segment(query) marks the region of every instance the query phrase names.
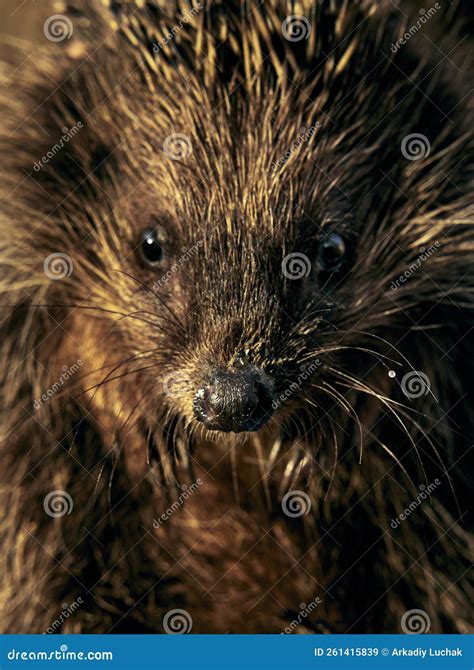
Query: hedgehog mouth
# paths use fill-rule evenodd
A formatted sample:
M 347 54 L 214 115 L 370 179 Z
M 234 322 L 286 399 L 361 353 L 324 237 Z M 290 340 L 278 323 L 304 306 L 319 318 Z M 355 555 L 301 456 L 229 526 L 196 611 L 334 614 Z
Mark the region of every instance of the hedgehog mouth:
M 228 433 L 235 433 L 237 434 L 249 432 L 258 432 L 268 421 L 271 415 L 265 416 L 253 416 L 252 414 L 243 418 L 239 417 L 229 421 L 221 421 L 220 417 L 215 415 L 207 416 L 204 415 L 198 419 L 210 430 L 215 432 Z

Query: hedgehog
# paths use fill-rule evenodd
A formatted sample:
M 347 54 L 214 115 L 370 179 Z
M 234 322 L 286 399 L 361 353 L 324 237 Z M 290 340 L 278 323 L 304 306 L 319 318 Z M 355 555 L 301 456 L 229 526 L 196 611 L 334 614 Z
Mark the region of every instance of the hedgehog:
M 26 64 L 12 51 L 13 74 L 5 80 L 2 93 L 1 336 L 2 381 L 0 630 L 4 633 L 462 633 L 472 630 L 469 570 L 473 539 L 468 509 L 473 421 L 468 395 L 472 374 L 473 281 L 472 130 L 469 65 L 470 23 L 462 20 L 462 4 L 440 1 L 428 10 L 386 0 L 150 1 L 70 1 L 45 20 L 43 42 Z

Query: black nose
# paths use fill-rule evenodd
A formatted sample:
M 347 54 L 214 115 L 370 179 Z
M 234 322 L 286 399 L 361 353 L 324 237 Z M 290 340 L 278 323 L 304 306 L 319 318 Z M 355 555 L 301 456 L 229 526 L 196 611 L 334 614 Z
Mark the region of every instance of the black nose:
M 197 420 L 201 422 L 209 429 L 227 432 L 257 431 L 270 417 L 273 411 L 272 404 L 275 398 L 271 380 L 263 373 L 257 369 L 249 367 L 243 370 L 229 371 L 225 370 L 215 372 L 209 382 L 198 390 L 194 399 L 194 414 Z

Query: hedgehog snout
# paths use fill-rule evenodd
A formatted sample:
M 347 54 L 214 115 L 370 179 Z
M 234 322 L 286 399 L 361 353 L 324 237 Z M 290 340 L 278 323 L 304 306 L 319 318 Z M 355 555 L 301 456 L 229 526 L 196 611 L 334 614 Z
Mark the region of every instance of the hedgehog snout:
M 194 397 L 194 417 L 209 429 L 230 432 L 256 431 L 265 424 L 273 413 L 272 404 L 275 398 L 273 383 L 269 377 L 257 368 L 249 366 L 242 369 L 218 370 L 211 374 L 207 383 L 199 388 Z

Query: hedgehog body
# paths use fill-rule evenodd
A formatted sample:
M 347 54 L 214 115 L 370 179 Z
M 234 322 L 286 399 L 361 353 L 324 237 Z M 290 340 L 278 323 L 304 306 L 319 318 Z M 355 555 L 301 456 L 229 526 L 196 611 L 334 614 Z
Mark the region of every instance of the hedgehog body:
M 453 25 L 432 49 L 420 29 L 404 39 L 410 21 L 390 2 L 302 1 L 232 2 L 69 3 L 72 40 L 53 44 L 25 74 L 3 129 L 2 300 L 3 424 L 0 538 L 5 556 L 0 589 L 1 632 L 44 632 L 58 619 L 62 603 L 83 602 L 56 630 L 63 632 L 162 632 L 168 613 L 184 609 L 195 633 L 399 632 L 405 613 L 423 609 L 434 633 L 469 631 L 470 592 L 467 574 L 472 539 L 467 518 L 469 449 L 473 426 L 467 395 L 472 375 L 469 347 L 472 325 L 472 145 L 466 49 Z M 218 389 L 252 369 L 252 403 L 266 402 L 261 426 L 234 432 L 239 416 L 215 431 L 201 401 L 208 389 Z M 247 401 L 247 391 L 235 391 L 233 403 Z M 67 510 L 50 507 L 56 497 Z

